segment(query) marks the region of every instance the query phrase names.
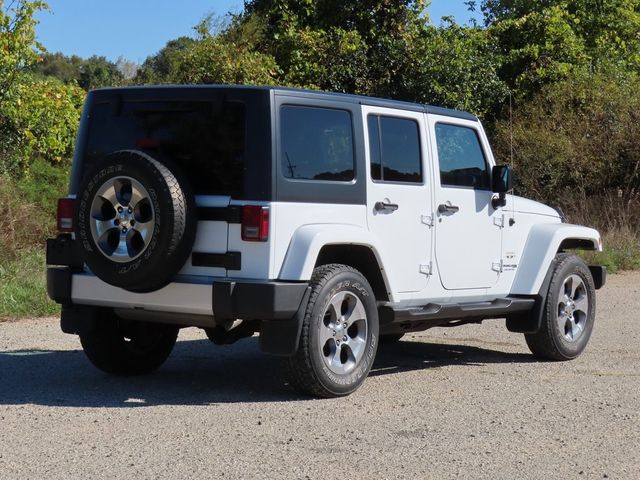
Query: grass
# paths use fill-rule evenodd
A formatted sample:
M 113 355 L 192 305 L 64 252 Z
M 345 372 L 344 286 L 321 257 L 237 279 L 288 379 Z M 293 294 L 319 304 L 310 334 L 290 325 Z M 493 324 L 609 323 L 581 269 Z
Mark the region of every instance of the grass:
M 640 269 L 640 195 L 636 193 L 624 195 L 619 191 L 590 197 L 584 196 L 576 196 L 569 199 L 563 206 L 566 210 L 570 223 L 592 226 L 601 232 L 603 243 L 603 252 L 578 252 L 589 264 L 606 266 L 609 272 L 613 273 L 623 270 L 635 270 Z
M 626 228 L 624 229 L 608 232 L 603 235 L 603 252 L 580 251 L 579 253 L 589 264 L 606 266 L 610 273 L 615 273 L 622 270 L 636 270 L 640 269 L 640 233 Z
M 56 315 L 59 311 L 59 306 L 47 298 L 46 289 L 44 239 L 54 234 L 56 191 L 63 191 L 62 181 L 43 176 L 41 169 L 37 169 L 30 184 L 25 178 L 19 182 L 7 176 L 0 175 L 0 209 L 3 213 L 0 217 L 0 319 Z
M 45 264 L 45 255 L 44 248 L 40 247 L 19 251 L 14 259 L 0 262 L 0 319 L 8 319 L 22 317 L 51 316 L 59 313 L 59 306 L 48 298 L 46 291 Z

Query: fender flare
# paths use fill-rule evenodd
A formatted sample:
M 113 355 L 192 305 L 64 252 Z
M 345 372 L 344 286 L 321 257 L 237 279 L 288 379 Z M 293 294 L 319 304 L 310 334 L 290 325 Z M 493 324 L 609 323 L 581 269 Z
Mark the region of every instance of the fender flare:
M 599 231 L 591 228 L 568 224 L 540 224 L 534 225 L 529 233 L 511 290 L 511 295 L 535 295 L 539 293 L 553 259 L 560 249 L 563 242 L 567 240 L 579 240 L 583 243 L 590 244 L 593 250 L 602 250 Z
M 307 281 L 311 278 L 316 261 L 322 248 L 328 245 L 351 245 L 364 246 L 371 249 L 381 269 L 382 276 L 386 286 L 390 287 L 386 269 L 376 246 L 378 243 L 374 235 L 364 228 L 345 224 L 309 224 L 300 227 L 294 232 L 285 256 L 278 279 L 293 281 Z

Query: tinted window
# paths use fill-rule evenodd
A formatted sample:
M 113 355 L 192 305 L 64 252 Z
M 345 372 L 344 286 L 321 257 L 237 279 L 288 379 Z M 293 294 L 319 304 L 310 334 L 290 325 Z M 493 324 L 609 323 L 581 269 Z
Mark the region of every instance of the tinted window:
M 287 178 L 309 180 L 350 181 L 354 179 L 354 162 L 353 137 L 351 116 L 349 112 L 343 110 L 295 106 L 282 106 L 280 120 L 281 142 L 282 152 L 281 159 L 283 175 Z
M 373 180 L 395 182 L 422 182 L 419 130 L 418 122 L 408 119 L 371 115 L 368 118 L 369 140 L 371 159 L 371 173 Z
M 179 165 L 189 178 L 192 188 L 198 193 L 240 196 L 243 192 L 245 137 L 245 104 L 234 102 L 215 103 L 209 102 L 124 102 L 118 111 L 109 103 L 96 104 L 92 107 L 88 141 L 85 153 L 85 169 L 110 153 L 125 149 L 143 150 L 159 160 L 167 159 Z
M 435 127 L 442 185 L 457 186 L 464 186 L 476 188 L 489 188 L 489 178 L 486 160 L 476 131 L 471 128 L 439 123 Z

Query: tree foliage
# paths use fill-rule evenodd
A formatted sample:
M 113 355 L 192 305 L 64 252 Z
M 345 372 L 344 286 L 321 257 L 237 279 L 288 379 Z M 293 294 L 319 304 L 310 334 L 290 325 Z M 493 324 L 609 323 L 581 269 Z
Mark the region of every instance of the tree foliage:
M 637 74 L 640 66 L 640 0 L 483 0 L 481 4 L 488 35 L 492 37 L 501 50 L 503 67 L 500 75 L 520 96 L 529 97 L 545 85 L 578 76 L 587 76 L 595 72 L 604 72 L 611 76 Z
M 36 63 L 43 48 L 36 40 L 36 34 L 35 30 L 37 22 L 33 15 L 38 11 L 47 8 L 46 2 L 36 0 L 10 1 L 7 5 L 4 0 L 0 0 L 0 104 L 11 95 L 11 90 L 17 81 L 21 71 Z
M 639 197 L 640 191 L 640 131 L 640 98 L 636 93 L 640 88 L 640 81 L 613 82 L 601 74 L 587 78 L 572 79 L 546 86 L 534 99 L 517 109 L 513 118 L 514 160 L 518 170 L 519 186 L 522 192 L 544 201 L 562 203 L 570 199 L 598 196 L 610 191 L 620 197 L 622 203 Z M 509 158 L 511 127 L 508 120 L 498 121 L 495 147 L 498 157 Z
M 0 144 L 0 166 L 2 171 L 17 174 L 25 173 L 34 159 L 41 158 L 55 164 L 67 163 L 71 157 L 80 115 L 81 107 L 85 97 L 84 91 L 75 85 L 65 85 L 55 79 L 42 80 L 24 76 L 12 92 L 12 101 L 3 103 L 0 107 L 0 118 L 2 118 L 2 133 L 3 140 Z
M 37 23 L 34 14 L 47 6 L 41 1 L 15 1 L 6 4 L 0 0 L 0 173 L 10 173 L 17 176 L 24 175 L 35 158 L 41 158 L 52 163 L 63 163 L 70 158 L 77 129 L 81 105 L 84 99 L 84 92 L 75 85 L 65 85 L 52 78 L 45 79 L 34 77 L 31 71 L 43 52 L 43 47 L 36 41 L 35 30 Z
M 15 160 L 36 156 L 55 164 L 69 158 L 83 91 L 102 86 L 150 83 L 212 83 L 281 85 L 388 97 L 468 110 L 483 117 L 503 158 L 507 143 L 506 100 L 513 94 L 517 157 L 524 192 L 544 199 L 558 199 L 564 191 L 587 192 L 617 186 L 626 193 L 634 174 L 636 153 L 633 141 L 638 121 L 633 112 L 640 65 L 640 0 L 482 0 L 467 2 L 473 7 L 477 4 L 484 15 L 484 25 L 459 25 L 449 18 L 436 27 L 425 13 L 428 0 L 246 0 L 244 12 L 216 21 L 210 17 L 195 27 L 194 36 L 176 38 L 139 66 L 120 58 L 117 64 L 97 55 L 87 59 L 45 53 L 36 41 L 34 13 L 46 5 L 40 1 L 15 1 L 2 9 L 0 47 L 0 161 L 3 168 L 29 168 L 29 161 Z M 566 166 L 570 173 L 556 174 Z

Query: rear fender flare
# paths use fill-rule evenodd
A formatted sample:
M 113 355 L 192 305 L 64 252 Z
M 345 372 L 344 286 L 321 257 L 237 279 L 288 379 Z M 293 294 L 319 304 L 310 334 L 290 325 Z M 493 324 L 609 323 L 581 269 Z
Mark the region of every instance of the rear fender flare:
M 319 253 L 324 246 L 331 245 L 354 245 L 365 246 L 371 249 L 381 270 L 382 276 L 388 292 L 392 292 L 386 269 L 376 246 L 378 243 L 374 235 L 364 228 L 351 225 L 338 224 L 303 225 L 294 232 L 278 277 L 280 280 L 299 281 L 309 281 L 312 275 Z

